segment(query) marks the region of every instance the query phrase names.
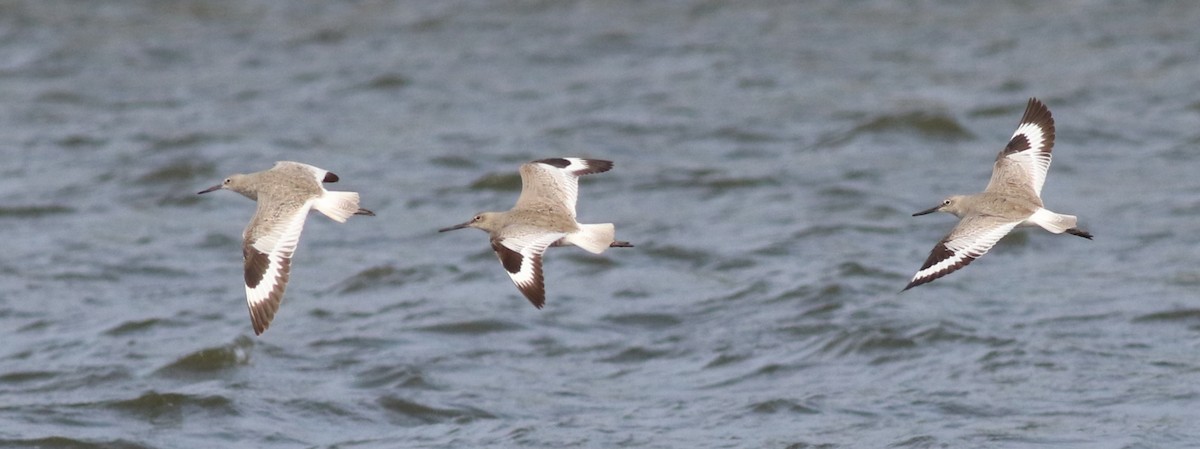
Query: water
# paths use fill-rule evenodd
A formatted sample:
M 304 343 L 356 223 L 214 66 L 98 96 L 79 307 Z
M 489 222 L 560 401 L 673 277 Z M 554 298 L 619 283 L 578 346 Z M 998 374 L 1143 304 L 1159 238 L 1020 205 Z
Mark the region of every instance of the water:
M 1198 124 L 1197 5 L 1190 2 L 738 2 L 702 1 L 192 2 L 17 1 L 0 4 L 0 225 L 6 231 L 0 276 L 0 447 L 89 448 L 244 447 L 269 448 L 476 447 L 1001 447 L 1156 448 L 1200 445 L 1200 305 Z M 1051 209 L 1077 215 L 1096 241 L 1019 230 L 973 265 L 931 284 L 898 294 L 954 218 L 908 216 L 949 194 L 979 191 L 1030 95 L 1045 99 L 1057 119 L 1057 156 L 1043 193 Z M 264 170 L 277 160 L 298 160 L 332 170 L 379 215 L 338 224 L 314 215 L 306 226 L 283 307 L 266 335 L 253 337 L 243 299 L 238 236 L 254 205 L 234 194 L 194 195 L 231 172 Z M 546 257 L 547 308 L 535 311 L 508 282 L 481 232 L 435 233 L 480 211 L 510 208 L 520 187 L 515 168 L 524 161 L 558 155 L 613 159 L 617 168 L 581 182 L 580 220 L 617 223 L 618 237 L 639 245 L 594 256 L 574 248 L 555 248 Z

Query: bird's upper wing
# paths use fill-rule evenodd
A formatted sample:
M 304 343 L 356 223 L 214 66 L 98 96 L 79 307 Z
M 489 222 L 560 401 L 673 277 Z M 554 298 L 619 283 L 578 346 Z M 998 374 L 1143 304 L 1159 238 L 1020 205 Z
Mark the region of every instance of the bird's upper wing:
M 520 171 L 522 182 L 522 191 L 515 208 L 522 209 L 561 208 L 572 217 L 576 217 L 576 206 L 578 191 L 578 177 L 582 175 L 605 172 L 611 169 L 613 165 L 612 161 L 574 158 L 555 158 L 534 161 L 522 165 Z
M 1039 198 L 1051 161 L 1055 135 L 1054 121 L 1048 108 L 1040 101 L 1035 98 L 1031 98 L 1019 125 L 1005 148 L 998 154 L 990 181 L 985 191 L 995 192 L 1000 191 L 1024 190 L 1035 198 Z

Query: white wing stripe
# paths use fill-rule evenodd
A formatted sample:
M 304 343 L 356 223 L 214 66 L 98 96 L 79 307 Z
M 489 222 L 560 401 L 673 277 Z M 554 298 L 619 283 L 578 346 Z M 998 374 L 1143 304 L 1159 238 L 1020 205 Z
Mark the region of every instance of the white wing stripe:
M 278 290 L 280 298 L 286 287 L 287 273 L 283 270 L 290 270 L 290 259 L 296 250 L 312 201 L 310 200 L 294 211 L 286 220 L 277 223 L 252 242 L 248 242 L 254 251 L 267 255 L 268 263 L 263 277 L 255 287 L 246 286 L 247 302 L 252 310 L 261 304 L 269 302 L 272 294 Z M 246 237 L 253 238 L 253 234 Z
M 1022 123 L 1013 134 L 1012 139 L 1023 135 L 1029 144 L 1029 148 L 1023 151 L 1006 156 L 1028 172 L 1034 192 L 1040 195 L 1052 158 L 1052 153 L 1048 152 L 1046 135 L 1044 130 L 1040 125 L 1033 123 Z
M 533 276 L 531 264 L 530 262 L 535 255 L 544 253 L 549 246 L 566 235 L 563 233 L 545 233 L 547 234 L 530 235 L 518 237 L 507 237 L 500 240 L 502 245 L 522 255 L 523 259 L 521 268 L 518 273 L 510 273 L 514 281 L 520 285 L 528 284 Z
M 1006 222 L 987 228 L 978 228 L 967 234 L 957 236 L 953 236 L 944 242 L 945 247 L 952 252 L 952 256 L 916 273 L 912 279 L 913 281 L 933 275 L 950 268 L 954 267 L 967 258 L 977 258 L 987 253 L 1000 239 L 1007 235 L 1019 222 Z

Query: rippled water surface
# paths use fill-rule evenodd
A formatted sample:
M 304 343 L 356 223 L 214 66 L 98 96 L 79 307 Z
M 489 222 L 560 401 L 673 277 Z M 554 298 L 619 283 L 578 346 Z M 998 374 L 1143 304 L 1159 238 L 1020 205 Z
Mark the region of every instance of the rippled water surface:
M 0 2 L 0 228 L 0 447 L 95 448 L 654 447 L 658 448 L 1009 447 L 1154 448 L 1200 446 L 1200 148 L 1199 5 L 1193 2 L 691 1 L 33 1 Z M 1050 209 L 1079 216 L 1096 240 L 1018 230 L 976 263 L 934 283 L 898 293 L 954 221 L 949 215 L 909 216 L 950 194 L 979 191 L 1030 95 L 1044 99 L 1057 118 L 1057 155 L 1043 194 Z M 283 306 L 268 333 L 253 336 L 241 287 L 240 233 L 255 205 L 234 193 L 194 194 L 230 173 L 266 169 L 276 160 L 298 160 L 332 170 L 379 215 L 338 223 L 310 216 Z M 616 168 L 581 181 L 580 220 L 617 223 L 618 237 L 638 245 L 595 256 L 575 248 L 553 248 L 546 256 L 547 307 L 536 311 L 511 285 L 479 231 L 435 232 L 483 210 L 506 210 L 519 194 L 519 163 L 557 155 L 612 159 Z

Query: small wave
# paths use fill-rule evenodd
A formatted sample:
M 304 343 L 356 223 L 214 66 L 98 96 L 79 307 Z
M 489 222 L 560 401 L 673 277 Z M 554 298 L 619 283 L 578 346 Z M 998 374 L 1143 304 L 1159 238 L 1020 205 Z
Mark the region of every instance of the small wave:
M 681 124 L 667 123 L 655 123 L 647 121 L 626 121 L 599 119 L 587 119 L 566 125 L 549 127 L 542 130 L 544 134 L 553 137 L 570 137 L 582 134 L 612 134 L 624 136 L 678 135 L 686 133 L 687 126 Z
M 771 176 L 755 177 L 742 177 L 720 176 L 708 170 L 700 170 L 684 174 L 682 178 L 676 176 L 676 172 L 665 172 L 660 179 L 656 179 L 651 182 L 637 186 L 636 189 L 643 190 L 668 189 L 706 189 L 712 194 L 726 193 L 730 191 L 756 188 L 761 187 L 773 187 L 783 184 L 776 178 Z
M 748 408 L 752 413 L 767 414 L 775 414 L 779 413 L 798 414 L 817 414 L 821 411 L 814 406 L 810 406 L 793 400 L 783 399 L 774 399 L 753 404 Z
M 636 313 L 632 314 L 610 315 L 602 319 L 611 323 L 650 330 L 657 330 L 669 328 L 681 324 L 683 320 L 673 315 L 657 313 Z
M 978 335 L 974 330 L 949 322 L 939 322 L 931 325 L 908 328 L 897 328 L 889 326 L 879 326 L 844 328 L 828 334 L 819 345 L 818 352 L 838 356 L 874 356 L 873 364 L 884 363 L 918 357 L 917 351 L 932 350 L 940 346 L 976 345 L 988 348 L 997 348 L 1012 344 L 1015 340 Z
M 401 425 L 422 425 L 449 422 L 464 424 L 478 420 L 497 418 L 492 414 L 474 407 L 440 408 L 431 406 L 389 395 L 378 399 L 378 405 L 391 414 L 395 423 Z
M 767 131 L 757 130 L 751 130 L 738 127 L 727 126 L 718 129 L 711 134 L 711 137 L 719 139 L 726 140 L 736 143 L 761 143 L 776 142 L 785 140 Z
M 71 134 L 56 140 L 55 143 L 61 147 L 66 148 L 93 148 L 100 147 L 108 143 L 108 139 L 102 137 L 80 134 Z
M 918 346 L 917 341 L 891 328 L 879 328 L 875 329 L 863 329 L 843 330 L 830 339 L 820 348 L 820 352 L 841 355 L 883 353 L 914 348 Z
M 170 327 L 177 324 L 169 320 L 150 318 L 152 319 L 126 321 L 104 332 L 104 335 L 111 336 L 124 336 L 142 332 L 163 325 Z
M 392 91 L 401 89 L 411 84 L 411 80 L 407 77 L 398 73 L 389 73 L 376 76 L 370 80 L 354 87 L 358 89 L 376 91 Z
M 426 380 L 424 373 L 416 368 L 405 366 L 387 366 L 372 368 L 358 374 L 353 384 L 356 388 L 371 389 L 379 388 L 394 389 L 441 390 Z
M 888 448 L 922 448 L 945 447 L 949 447 L 949 445 L 939 443 L 935 437 L 927 435 L 919 435 L 894 443 L 888 445 Z
M 216 166 L 211 162 L 184 159 L 172 161 L 151 170 L 138 178 L 136 182 L 144 184 L 160 184 L 167 183 L 188 182 L 199 179 L 207 179 L 215 177 Z
M 253 340 L 243 336 L 229 344 L 212 348 L 208 348 L 193 352 L 180 358 L 168 365 L 157 370 L 154 374 L 172 377 L 189 377 L 211 373 L 247 364 L 249 360 L 249 353 L 254 344 Z
M 691 248 L 687 248 L 671 245 L 656 245 L 650 244 L 641 249 L 641 252 L 653 258 L 664 259 L 675 261 L 691 262 L 694 266 L 701 266 L 711 261 L 714 257 L 711 253 Z
M 37 382 L 51 379 L 59 374 L 52 371 L 19 371 L 2 374 L 0 374 L 0 384 L 20 384 L 30 382 Z
M 125 439 L 109 440 L 87 440 L 56 436 L 42 438 L 30 439 L 0 439 L 0 447 L 52 449 L 150 449 L 153 447 L 142 445 Z
M 222 396 L 202 395 L 194 395 L 175 393 L 161 393 L 153 391 L 149 391 L 133 399 L 116 401 L 107 404 L 108 407 L 123 413 L 130 414 L 149 421 L 155 421 L 165 419 L 181 420 L 186 409 L 190 413 L 195 410 L 202 410 L 216 413 L 224 416 L 237 415 L 230 399 Z
M 47 90 L 38 94 L 33 100 L 37 102 L 82 106 L 92 106 L 99 107 L 104 105 L 104 102 L 97 98 L 72 91 L 60 90 Z
M 477 167 L 477 160 L 462 156 L 446 155 L 430 158 L 429 162 L 434 165 L 450 168 L 472 168 Z M 441 140 L 448 143 L 464 140 L 471 144 L 477 144 L 481 145 L 487 142 L 482 139 L 478 139 L 461 134 L 440 135 Z
M 620 364 L 625 363 L 640 363 L 668 356 L 671 352 L 667 350 L 657 350 L 640 347 L 632 347 L 623 350 L 616 354 L 599 359 L 599 362 Z
M 923 111 L 912 112 L 877 116 L 857 126 L 850 131 L 850 136 L 891 133 L 897 132 L 903 133 L 913 132 L 924 138 L 945 141 L 954 141 L 970 139 L 973 135 L 955 119 L 948 115 Z
M 338 284 L 335 289 L 338 293 L 346 294 L 387 287 L 396 287 L 403 286 L 411 282 L 424 280 L 432 278 L 434 274 L 434 268 L 427 266 L 412 266 L 401 268 L 389 264 L 369 268 L 359 272 Z
M 721 354 L 711 360 L 702 367 L 705 369 L 711 369 L 740 362 L 751 359 L 751 355 L 747 354 Z
M 157 152 L 167 150 L 177 150 L 194 148 L 210 144 L 221 143 L 233 140 L 230 136 L 219 135 L 200 132 L 190 132 L 177 135 L 142 135 L 138 136 L 138 140 L 145 142 L 151 152 Z
M 478 179 L 471 183 L 470 188 L 476 190 L 514 191 L 520 191 L 522 184 L 520 174 L 506 173 L 503 174 L 494 174 L 486 175 Z
M 33 218 L 37 218 L 49 215 L 54 215 L 74 213 L 74 209 L 62 205 L 50 204 L 48 205 L 14 206 L 0 207 L 0 217 Z
M 474 320 L 432 325 L 418 328 L 416 330 L 427 332 L 450 334 L 459 334 L 482 335 L 499 332 L 506 332 L 526 329 L 525 327 L 519 324 L 507 321 L 488 319 Z
M 1178 309 L 1174 310 L 1151 313 L 1138 316 L 1132 319 L 1132 323 L 1167 322 L 1200 322 L 1200 309 Z

